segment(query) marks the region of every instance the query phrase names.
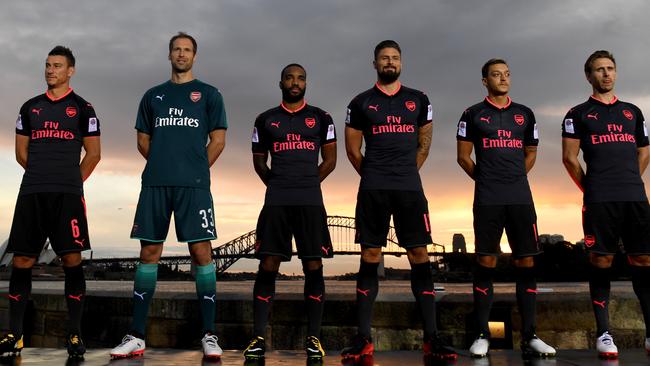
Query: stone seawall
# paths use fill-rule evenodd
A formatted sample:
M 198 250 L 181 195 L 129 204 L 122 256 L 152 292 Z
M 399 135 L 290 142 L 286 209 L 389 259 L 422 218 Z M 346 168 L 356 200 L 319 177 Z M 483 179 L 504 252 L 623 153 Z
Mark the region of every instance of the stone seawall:
M 539 285 L 537 324 L 537 334 L 547 342 L 562 349 L 576 349 L 593 348 L 595 341 L 595 326 L 586 283 L 543 283 Z M 200 315 L 193 282 L 161 282 L 151 305 L 147 330 L 147 345 L 153 347 L 196 348 L 201 336 Z M 83 332 L 86 343 L 92 347 L 109 347 L 118 343 L 129 327 L 132 314 L 131 281 L 89 281 L 84 314 Z M 373 337 L 379 350 L 401 350 L 418 349 L 421 345 L 420 320 L 408 281 L 385 281 L 380 283 L 380 292 L 373 312 Z M 27 344 L 36 347 L 59 347 L 63 345 L 65 334 L 66 305 L 63 293 L 63 281 L 34 282 L 34 289 L 26 317 L 25 332 Z M 242 349 L 251 337 L 253 313 L 252 306 L 252 281 L 219 282 L 217 293 L 217 332 L 224 349 Z M 306 331 L 306 324 L 301 281 L 279 281 L 267 332 L 268 345 L 274 349 L 302 349 Z M 443 284 L 445 291 L 437 291 L 436 300 L 440 333 L 456 347 L 467 348 L 475 336 L 473 326 L 471 284 Z M 354 281 L 326 281 L 327 291 L 322 333 L 322 343 L 326 349 L 341 349 L 355 332 Z M 612 300 L 609 306 L 613 333 L 619 348 L 638 348 L 643 346 L 645 328 L 639 306 L 628 282 L 613 282 L 612 287 Z M 521 324 L 514 295 L 514 284 L 496 284 L 492 321 L 503 322 L 505 336 L 492 342 L 494 348 L 518 348 Z M 3 296 L 0 300 L 0 326 L 5 330 L 8 326 L 8 299 Z M 0 292 L 6 293 L 8 282 L 0 282 Z

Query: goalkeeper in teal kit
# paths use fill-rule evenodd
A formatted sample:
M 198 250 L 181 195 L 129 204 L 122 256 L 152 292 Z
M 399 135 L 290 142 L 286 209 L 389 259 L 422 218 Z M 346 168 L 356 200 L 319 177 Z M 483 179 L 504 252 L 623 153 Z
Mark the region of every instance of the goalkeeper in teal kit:
M 156 286 L 158 264 L 173 212 L 178 242 L 187 242 L 192 261 L 196 268 L 196 288 L 203 321 L 202 349 L 206 358 L 219 358 L 222 353 L 214 333 L 216 280 L 210 240 L 216 239 L 213 204 L 210 189 L 210 176 L 209 167 L 215 162 L 225 146 L 226 117 L 222 96 L 217 89 L 194 78 L 192 74 L 192 68 L 197 48 L 196 42 L 189 34 L 179 33 L 169 41 L 169 58 L 172 68 L 171 80 L 152 88 L 145 93 L 140 104 L 136 124 L 138 150 L 147 161 L 142 177 L 142 186 L 130 238 L 141 240 L 140 262 L 135 275 L 133 298 L 134 311 L 131 329 L 119 345 L 111 351 L 111 358 L 139 356 L 144 353 L 145 346 L 144 335 L 148 308 Z

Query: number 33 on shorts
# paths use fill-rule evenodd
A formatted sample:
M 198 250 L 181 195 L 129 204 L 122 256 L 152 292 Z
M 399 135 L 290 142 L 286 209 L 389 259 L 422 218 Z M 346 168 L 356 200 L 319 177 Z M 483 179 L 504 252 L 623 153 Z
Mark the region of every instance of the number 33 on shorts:
M 201 227 L 206 230 L 207 233 L 213 236 L 216 236 L 214 228 L 215 228 L 213 211 L 212 208 L 208 208 L 207 210 L 205 209 L 198 210 L 201 222 Z

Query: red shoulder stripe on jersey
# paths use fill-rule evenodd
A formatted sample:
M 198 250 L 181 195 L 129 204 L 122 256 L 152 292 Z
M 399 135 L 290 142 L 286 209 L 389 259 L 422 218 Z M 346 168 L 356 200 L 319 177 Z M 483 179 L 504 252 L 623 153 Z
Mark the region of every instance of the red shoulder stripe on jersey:
M 304 108 L 307 104 L 306 100 L 303 99 L 303 104 L 295 110 L 291 110 L 286 107 L 284 103 L 285 102 L 281 102 L 281 107 L 286 111 L 290 113 L 296 113 Z
M 610 101 L 612 102 L 607 102 L 597 98 L 594 96 L 592 95 L 589 97 L 601 103 L 606 105 L 610 105 L 616 103 L 618 100 L 617 96 L 613 96 L 615 97 Z
M 390 93 L 385 90 L 380 86 L 378 82 L 375 85 L 381 92 L 388 96 L 393 96 L 398 93 L 401 88 L 401 84 L 398 80 L 398 86 L 396 90 L 392 93 Z
M 485 99 L 488 103 L 495 107 L 499 109 L 505 109 L 509 107 L 511 105 L 512 101 L 510 97 L 508 95 L 507 97 L 507 101 L 506 105 L 502 106 L 500 106 L 496 104 L 486 96 Z
M 52 101 L 56 101 L 60 100 L 64 98 L 71 93 L 72 93 L 73 89 L 71 88 L 69 88 L 67 92 L 63 95 L 57 98 L 49 94 L 49 90 L 45 93 L 49 100 L 50 99 Z

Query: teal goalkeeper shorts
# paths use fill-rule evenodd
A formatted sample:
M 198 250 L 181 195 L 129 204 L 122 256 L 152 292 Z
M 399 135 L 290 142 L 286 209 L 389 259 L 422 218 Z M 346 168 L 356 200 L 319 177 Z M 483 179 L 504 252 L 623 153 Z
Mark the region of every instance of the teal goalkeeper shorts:
M 130 238 L 154 242 L 162 242 L 166 240 L 172 213 L 173 213 L 178 242 L 189 242 L 213 240 L 217 238 L 215 225 L 213 204 L 211 192 L 206 189 L 187 187 L 159 186 L 144 186 L 141 190 Z

